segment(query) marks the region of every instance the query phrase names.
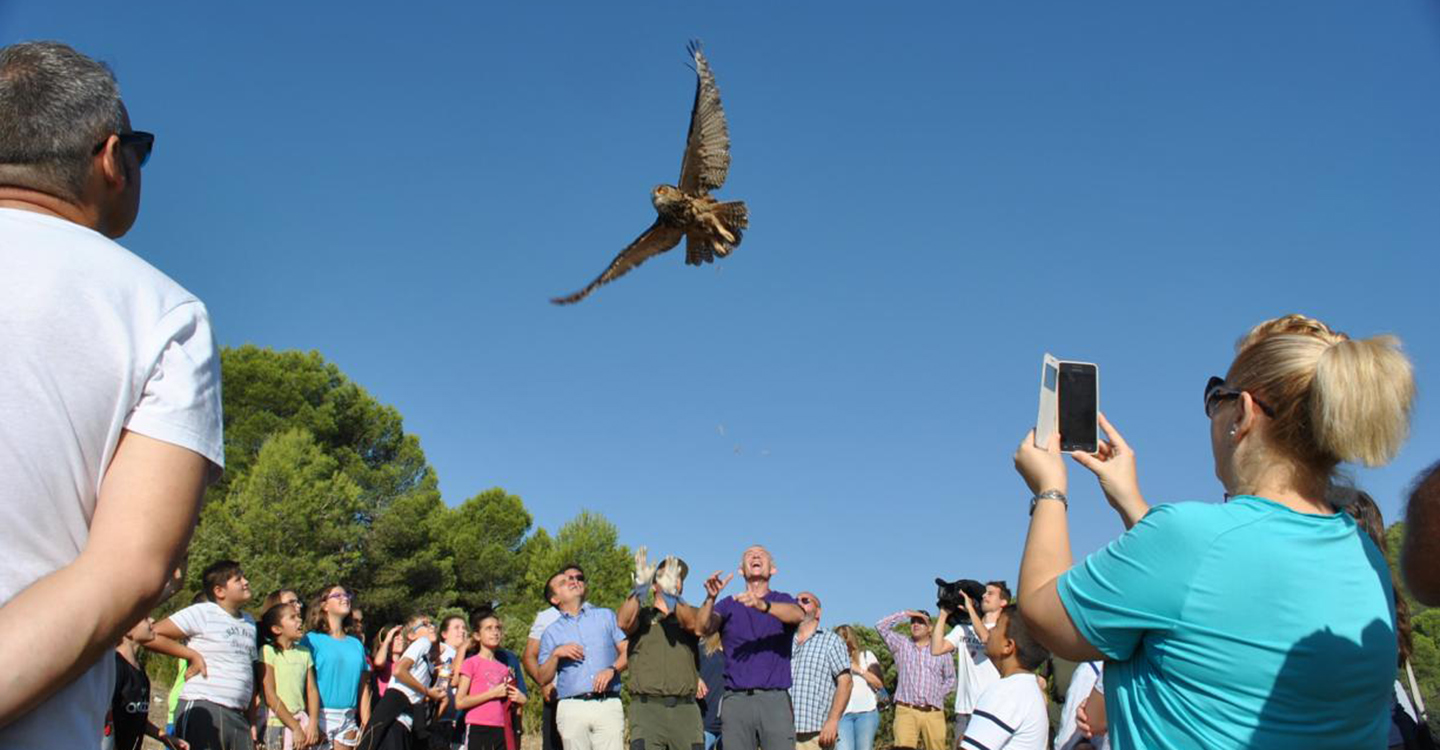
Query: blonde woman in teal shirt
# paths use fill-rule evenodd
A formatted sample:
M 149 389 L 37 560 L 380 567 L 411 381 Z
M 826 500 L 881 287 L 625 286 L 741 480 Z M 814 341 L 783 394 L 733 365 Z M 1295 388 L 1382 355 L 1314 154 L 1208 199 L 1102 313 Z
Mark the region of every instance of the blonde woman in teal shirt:
M 1185 748 L 1383 748 L 1396 665 L 1394 594 L 1385 558 L 1351 518 L 1327 502 L 1327 491 L 1341 461 L 1380 465 L 1394 457 L 1406 437 L 1414 390 L 1410 365 L 1392 336 L 1354 340 L 1313 319 L 1294 315 L 1263 322 L 1241 340 L 1229 372 L 1206 383 L 1204 406 L 1216 472 L 1228 499 L 1225 504 L 1181 503 L 1149 507 L 1139 492 L 1134 451 L 1102 415 L 1099 420 L 1108 438 L 1094 455 L 1074 454 L 1075 460 L 1097 475 L 1103 492 L 1129 529 L 1120 538 L 1072 566 L 1067 523 L 1067 472 L 1055 438 L 1040 450 L 1028 435 L 1015 454 L 1015 465 L 1033 494 L 1030 525 L 1020 571 L 1019 608 L 1041 642 L 1061 657 L 1079 660 L 1105 659 L 1104 684 L 1111 746 L 1114 750 Z

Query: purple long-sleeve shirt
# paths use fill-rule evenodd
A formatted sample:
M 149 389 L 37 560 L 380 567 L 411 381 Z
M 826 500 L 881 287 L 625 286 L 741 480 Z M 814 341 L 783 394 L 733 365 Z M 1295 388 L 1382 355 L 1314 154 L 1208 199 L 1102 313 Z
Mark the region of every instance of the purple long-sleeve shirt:
M 895 700 L 899 703 L 943 709 L 946 697 L 954 689 L 956 680 L 954 658 L 948 654 L 939 656 L 932 655 L 928 642 L 917 646 L 913 639 L 894 632 L 893 627 L 901 621 L 910 619 L 908 613 L 902 611 L 889 616 L 877 623 L 876 628 L 894 657 L 898 675 L 898 681 Z

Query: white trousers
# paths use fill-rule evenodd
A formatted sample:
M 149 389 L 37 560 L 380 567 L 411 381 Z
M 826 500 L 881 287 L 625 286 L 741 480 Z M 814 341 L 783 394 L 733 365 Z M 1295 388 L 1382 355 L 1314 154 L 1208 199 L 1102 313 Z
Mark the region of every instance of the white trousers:
M 565 750 L 623 750 L 623 742 L 625 723 L 621 700 L 617 697 L 598 700 L 563 699 L 558 702 L 556 712 L 556 722 Z

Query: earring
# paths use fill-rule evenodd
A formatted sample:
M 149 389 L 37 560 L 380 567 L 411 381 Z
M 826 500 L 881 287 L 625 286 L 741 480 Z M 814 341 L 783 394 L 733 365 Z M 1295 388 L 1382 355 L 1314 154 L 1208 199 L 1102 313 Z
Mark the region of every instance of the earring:
M 1237 434 L 1237 429 L 1232 427 L 1228 432 L 1229 437 L 1233 437 Z

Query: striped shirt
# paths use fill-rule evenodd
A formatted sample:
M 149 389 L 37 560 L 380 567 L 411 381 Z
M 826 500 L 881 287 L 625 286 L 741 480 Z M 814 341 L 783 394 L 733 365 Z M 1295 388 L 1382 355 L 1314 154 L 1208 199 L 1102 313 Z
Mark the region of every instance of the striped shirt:
M 1035 674 L 1028 672 L 1018 672 L 993 684 L 981 694 L 961 742 L 962 750 L 1049 750 L 1049 725 L 1045 701 Z
M 911 639 L 894 632 L 893 627 L 902 620 L 909 621 L 909 615 L 902 611 L 882 619 L 875 627 L 893 655 L 898 675 L 898 681 L 895 702 L 917 706 L 927 706 L 943 709 L 946 696 L 954 689 L 956 684 L 955 663 L 949 655 L 933 656 L 928 643 L 919 646 Z
M 169 619 L 188 639 L 188 646 L 204 658 L 207 670 L 206 676 L 198 674 L 186 680 L 179 696 L 181 700 L 204 700 L 243 712 L 249 705 L 254 689 L 254 663 L 261 660 L 256 641 L 256 626 L 249 614 L 231 615 L 216 603 L 207 601 L 189 606 L 171 615 Z

